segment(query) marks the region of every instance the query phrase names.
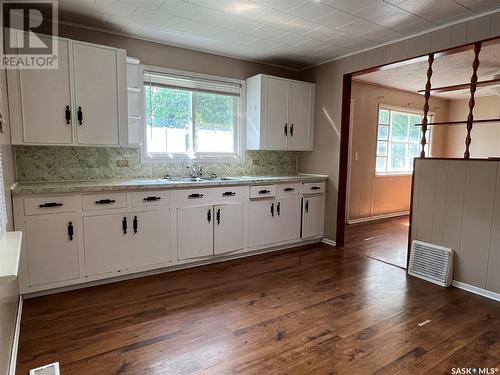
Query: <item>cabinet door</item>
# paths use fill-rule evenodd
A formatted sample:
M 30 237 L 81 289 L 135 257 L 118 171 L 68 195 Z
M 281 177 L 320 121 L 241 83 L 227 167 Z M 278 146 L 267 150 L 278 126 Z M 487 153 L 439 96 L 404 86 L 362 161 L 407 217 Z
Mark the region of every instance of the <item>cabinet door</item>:
M 295 82 L 291 81 L 290 84 L 290 111 L 289 126 L 288 149 L 293 150 L 303 150 L 311 148 L 311 116 L 313 92 L 313 85 L 307 83 Z
M 302 238 L 317 237 L 323 235 L 324 225 L 324 196 L 310 196 L 303 198 L 302 206 Z
M 127 268 L 146 266 L 168 262 L 170 259 L 171 238 L 170 233 L 170 210 L 166 209 L 164 210 L 156 210 L 137 212 L 131 213 L 130 218 L 131 237 L 132 243 L 130 249 L 130 254 L 127 260 Z
M 230 204 L 214 206 L 215 219 L 214 224 L 214 254 L 219 254 L 239 250 L 243 248 L 243 223 L 244 214 L 243 203 L 233 203 L 235 204 Z
M 213 206 L 203 206 L 199 207 L 193 207 L 179 208 L 177 212 L 178 242 L 178 259 L 184 259 L 203 257 L 213 255 L 213 218 L 214 220 Z
M 276 214 L 276 202 L 273 200 L 260 200 L 258 201 L 251 201 L 248 206 L 248 216 L 249 228 L 248 235 L 249 247 L 261 246 L 273 243 L 275 240 L 275 227 L 274 229 Z
M 277 220 L 274 229 L 276 237 L 276 242 L 293 240 L 299 238 L 300 234 L 301 200 L 297 197 L 293 198 L 282 199 L 276 202 L 276 208 Z
M 114 272 L 120 270 L 124 267 L 126 258 L 130 251 L 130 232 L 132 228 L 130 224 L 128 214 L 114 214 L 110 215 L 104 215 L 84 217 L 83 221 L 84 225 L 84 241 L 85 267 L 86 275 L 90 276 Z
M 24 69 L 9 71 L 9 98 L 12 116 L 11 122 L 17 124 L 13 129 L 13 144 L 25 143 L 58 144 L 63 145 L 72 144 L 72 124 L 66 120 L 66 109 L 71 110 L 69 55 L 69 42 L 65 40 L 58 40 L 58 69 Z M 70 115 L 76 116 L 73 110 Z M 47 37 L 39 36 L 42 40 Z
M 76 116 L 81 108 L 82 122 L 76 121 L 77 133 L 77 143 L 85 145 L 119 145 L 119 109 L 118 70 L 117 51 L 114 49 L 77 42 L 73 42 L 74 78 L 75 106 Z
M 265 109 L 266 143 L 266 149 L 275 150 L 285 150 L 287 146 L 287 137 L 285 131 L 285 125 L 287 128 L 288 133 L 288 112 L 289 90 L 289 81 L 287 80 L 269 77 L 265 77 Z
M 33 286 L 56 282 L 59 282 L 78 278 L 80 274 L 79 269 L 79 258 L 78 249 L 79 238 L 82 234 L 81 228 L 80 219 L 72 216 L 57 216 L 46 218 L 26 221 L 25 231 L 27 255 L 28 261 L 29 285 Z M 73 237 L 70 236 L 71 226 L 73 227 Z

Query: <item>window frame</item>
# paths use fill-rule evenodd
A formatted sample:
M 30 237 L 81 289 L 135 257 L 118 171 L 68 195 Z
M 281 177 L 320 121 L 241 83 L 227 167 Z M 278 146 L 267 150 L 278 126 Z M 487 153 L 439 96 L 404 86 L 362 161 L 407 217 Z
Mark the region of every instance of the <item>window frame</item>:
M 173 69 L 147 65 L 142 65 L 140 72 L 141 81 L 142 107 L 142 123 L 140 127 L 140 139 L 141 161 L 148 162 L 169 162 L 174 163 L 194 161 L 201 162 L 241 162 L 245 157 L 245 144 L 244 131 L 245 127 L 246 87 L 246 81 L 237 79 Z M 147 125 L 146 102 L 146 91 L 147 87 L 144 74 L 148 71 L 154 73 L 177 76 L 183 76 L 187 78 L 197 79 L 232 84 L 239 84 L 241 87 L 240 94 L 235 102 L 235 107 L 234 115 L 235 125 L 233 130 L 234 142 L 234 153 L 205 152 L 195 152 L 196 140 L 194 115 L 189 131 L 193 144 L 193 153 L 147 153 Z
M 377 105 L 376 122 L 377 120 L 376 126 L 375 158 L 374 169 L 375 177 L 407 176 L 413 175 L 413 170 L 409 171 L 391 172 L 387 171 L 387 164 L 386 165 L 386 172 L 377 172 L 377 156 L 379 138 L 378 136 L 378 132 L 380 124 L 380 110 L 389 110 L 388 136 L 387 141 L 387 162 L 388 164 L 391 143 L 395 143 L 410 144 L 410 142 L 397 141 L 393 142 L 391 141 L 392 129 L 392 125 L 390 119 L 390 112 L 401 112 L 409 114 L 415 114 L 423 117 L 423 111 L 419 109 L 408 107 L 401 107 L 380 103 Z M 428 153 L 431 154 L 431 132 L 428 128 L 427 135 Z M 433 123 L 434 112 L 430 111 L 428 112 L 429 124 Z

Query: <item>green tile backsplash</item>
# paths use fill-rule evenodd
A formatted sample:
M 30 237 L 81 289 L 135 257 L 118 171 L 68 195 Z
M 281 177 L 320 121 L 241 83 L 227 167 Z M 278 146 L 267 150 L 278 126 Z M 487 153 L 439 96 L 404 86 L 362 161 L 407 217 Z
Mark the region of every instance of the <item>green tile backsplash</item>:
M 160 178 L 167 174 L 174 176 L 185 176 L 187 172 L 187 163 L 182 162 L 176 163 L 154 162 L 142 163 L 140 159 L 140 150 L 136 147 L 62 147 L 56 146 L 15 146 L 17 181 L 21 182 L 46 181 L 109 179 Z M 203 163 L 204 175 L 215 173 L 220 176 L 255 175 L 292 175 L 297 173 L 297 153 L 286 151 L 247 151 L 245 159 L 239 162 Z M 117 166 L 117 161 L 128 160 L 128 166 Z

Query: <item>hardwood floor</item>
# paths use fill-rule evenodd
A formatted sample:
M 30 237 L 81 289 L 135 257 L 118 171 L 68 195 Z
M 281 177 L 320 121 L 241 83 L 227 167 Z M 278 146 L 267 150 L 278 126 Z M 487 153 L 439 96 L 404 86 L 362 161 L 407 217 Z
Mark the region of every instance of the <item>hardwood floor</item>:
M 17 374 L 27 374 L 30 368 L 56 361 L 61 362 L 61 375 L 160 374 L 450 374 L 453 367 L 500 367 L 500 303 L 453 288 L 445 289 L 406 275 L 404 270 L 349 251 L 323 245 L 307 247 L 258 256 L 27 300 L 24 306 Z
M 366 222 L 362 223 L 346 225 L 346 230 L 344 248 L 358 252 L 361 254 L 401 267 L 406 268 L 409 226 L 409 216 L 402 216 L 393 218 Z

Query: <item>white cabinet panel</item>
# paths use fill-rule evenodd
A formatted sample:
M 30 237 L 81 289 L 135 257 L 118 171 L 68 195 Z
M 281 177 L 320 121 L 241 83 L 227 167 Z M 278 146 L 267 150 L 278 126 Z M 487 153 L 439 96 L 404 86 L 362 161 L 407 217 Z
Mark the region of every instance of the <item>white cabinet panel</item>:
M 168 262 L 170 259 L 170 251 L 171 245 L 170 240 L 170 210 L 158 210 L 135 212 L 130 213 L 130 231 L 131 241 L 130 254 L 127 260 L 127 268 L 148 266 Z
M 258 201 L 251 201 L 248 206 L 248 218 L 249 226 L 248 235 L 249 247 L 261 246 L 273 243 L 275 238 L 274 215 L 276 215 L 275 206 L 275 200 L 260 200 Z
M 75 107 L 77 119 L 77 140 L 78 144 L 99 145 L 119 145 L 119 110 L 118 71 L 117 51 L 115 49 L 77 42 L 73 42 L 75 96 Z M 81 125 L 77 116 L 80 109 L 82 113 Z
M 287 137 L 285 131 L 286 126 L 288 131 L 288 115 L 289 81 L 287 80 L 270 77 L 265 77 L 266 97 L 265 114 L 267 130 L 266 131 L 266 148 L 272 150 L 272 149 L 281 150 L 286 149 L 287 141 Z
M 220 254 L 243 249 L 244 209 L 243 203 L 232 203 L 234 204 L 229 204 L 214 206 L 215 219 L 214 224 L 214 254 Z
M 323 235 L 324 225 L 324 195 L 319 195 L 317 196 L 310 196 L 302 198 L 302 238 L 318 237 Z
M 178 259 L 185 259 L 209 256 L 213 254 L 213 218 L 214 220 L 213 206 L 192 207 L 180 208 L 177 210 L 178 244 Z
M 297 239 L 300 237 L 300 223 L 301 205 L 301 201 L 299 197 L 295 198 L 282 199 L 276 202 L 276 212 L 274 228 L 276 242 L 287 241 Z
M 311 84 L 292 81 L 290 83 L 290 111 L 289 126 L 288 149 L 291 150 L 306 150 L 312 148 L 311 141 L 311 112 L 313 97 L 313 87 Z
M 71 116 L 77 116 L 72 110 L 70 83 L 69 41 L 65 40 L 58 40 L 58 69 L 30 69 L 8 70 L 9 86 L 9 97 L 11 116 L 13 144 L 29 143 L 40 144 L 72 144 L 72 124 L 66 120 L 66 108 Z M 46 37 L 41 36 L 42 40 Z
M 29 286 L 33 286 L 76 279 L 79 277 L 79 261 L 78 248 L 79 236 L 82 236 L 81 230 L 80 219 L 75 216 L 56 216 L 30 220 L 26 222 L 25 229 L 25 233 L 28 263 L 29 282 Z M 73 228 L 73 236 L 70 238 L 70 224 Z
M 129 231 L 132 229 L 129 220 L 128 214 L 109 214 L 107 215 L 91 216 L 83 218 L 84 228 L 84 241 L 85 267 L 86 275 L 90 276 L 108 273 L 121 270 L 126 262 L 125 260 L 130 251 Z

